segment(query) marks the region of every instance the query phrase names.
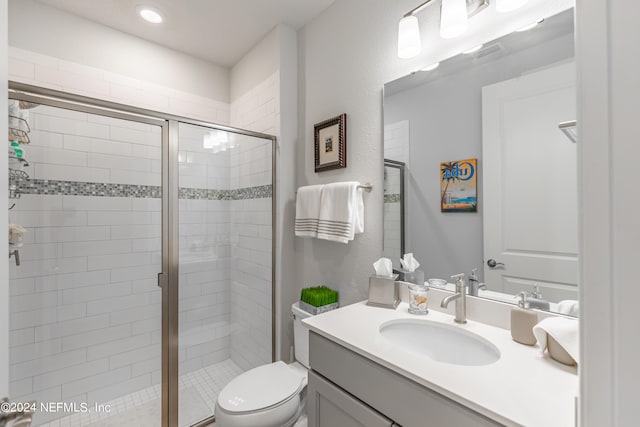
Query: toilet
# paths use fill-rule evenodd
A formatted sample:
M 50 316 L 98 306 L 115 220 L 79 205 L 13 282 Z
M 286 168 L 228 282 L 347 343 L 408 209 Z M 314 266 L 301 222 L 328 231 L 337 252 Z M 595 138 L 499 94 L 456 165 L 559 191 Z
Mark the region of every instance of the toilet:
M 301 320 L 312 315 L 300 308 L 297 302 L 292 305 L 292 315 L 294 326 L 294 338 L 295 362 L 288 364 L 280 361 L 260 366 L 245 372 L 235 378 L 222 389 L 217 398 L 215 408 L 215 425 L 221 427 L 289 427 L 293 426 L 304 410 L 307 379 L 307 370 L 309 366 L 309 331 L 301 324 Z

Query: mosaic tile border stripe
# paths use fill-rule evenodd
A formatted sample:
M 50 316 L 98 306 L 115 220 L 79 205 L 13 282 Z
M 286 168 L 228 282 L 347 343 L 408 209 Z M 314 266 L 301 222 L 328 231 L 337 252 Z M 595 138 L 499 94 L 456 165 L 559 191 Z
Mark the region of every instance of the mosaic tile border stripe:
M 399 203 L 400 201 L 400 194 L 385 194 L 384 197 L 384 203 Z
M 179 188 L 179 199 L 196 199 L 219 200 L 240 200 L 264 198 L 268 198 L 272 197 L 272 185 L 263 185 L 265 186 L 260 186 L 229 190 L 218 190 L 191 188 Z
M 18 193 L 36 195 L 64 195 L 106 197 L 158 198 L 162 197 L 162 191 L 160 186 L 83 182 L 52 180 L 30 179 L 17 182 Z M 191 188 L 179 188 L 179 199 L 189 199 L 194 200 L 198 199 L 213 200 L 240 200 L 266 198 L 272 197 L 272 185 L 259 186 L 230 190 L 218 190 Z

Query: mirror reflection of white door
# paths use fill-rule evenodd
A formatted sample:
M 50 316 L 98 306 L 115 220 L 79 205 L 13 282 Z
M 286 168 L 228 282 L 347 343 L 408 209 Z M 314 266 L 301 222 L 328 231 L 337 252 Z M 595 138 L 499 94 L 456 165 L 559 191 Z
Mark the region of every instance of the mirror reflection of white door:
M 491 289 L 511 294 L 524 290 L 531 291 L 534 284 L 538 284 L 545 300 L 577 299 L 578 246 L 577 175 L 577 147 L 558 128 L 558 123 L 576 119 L 576 75 L 574 63 L 566 63 L 495 84 L 483 88 L 483 158 L 484 280 Z M 491 268 L 489 260 L 504 264 Z

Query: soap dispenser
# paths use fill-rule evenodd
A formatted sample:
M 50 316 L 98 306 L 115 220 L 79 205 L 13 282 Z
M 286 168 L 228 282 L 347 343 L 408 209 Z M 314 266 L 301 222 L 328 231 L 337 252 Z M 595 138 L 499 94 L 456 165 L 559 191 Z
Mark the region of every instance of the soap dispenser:
M 511 335 L 514 341 L 527 345 L 535 345 L 537 341 L 533 333 L 533 328 L 538 322 L 538 317 L 536 312 L 528 309 L 526 302 L 527 298 L 526 292 L 521 292 L 516 295 L 518 302 L 518 308 L 513 308 L 511 311 Z

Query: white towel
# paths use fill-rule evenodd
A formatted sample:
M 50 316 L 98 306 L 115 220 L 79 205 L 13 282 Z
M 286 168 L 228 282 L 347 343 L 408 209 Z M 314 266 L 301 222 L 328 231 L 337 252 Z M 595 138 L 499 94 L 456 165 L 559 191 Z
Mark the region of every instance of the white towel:
M 318 225 L 320 210 L 323 185 L 313 185 L 301 187 L 297 190 L 296 207 L 295 236 L 317 237 L 318 233 Z
M 579 313 L 579 302 L 576 300 L 562 300 L 557 305 L 557 311 L 562 314 L 578 317 Z
M 354 235 L 364 231 L 364 207 L 362 191 L 359 187 L 360 182 L 339 182 L 325 185 L 322 191 L 322 197 L 318 227 L 318 238 L 328 240 L 344 243 L 345 244 L 354 239 Z
M 533 332 L 540 346 L 543 354 L 547 348 L 547 335 L 552 336 L 565 350 L 575 361 L 579 363 L 579 321 L 560 317 L 549 317 L 536 324 L 533 328 Z

